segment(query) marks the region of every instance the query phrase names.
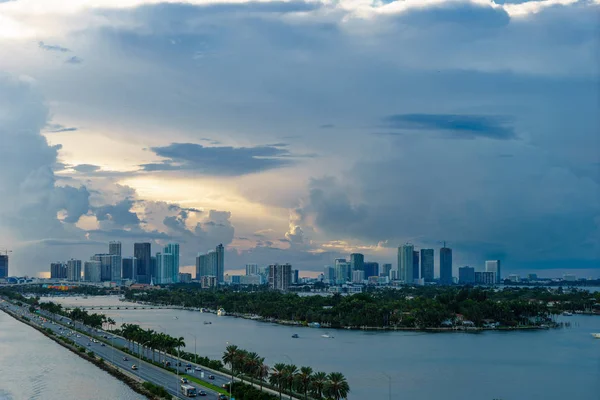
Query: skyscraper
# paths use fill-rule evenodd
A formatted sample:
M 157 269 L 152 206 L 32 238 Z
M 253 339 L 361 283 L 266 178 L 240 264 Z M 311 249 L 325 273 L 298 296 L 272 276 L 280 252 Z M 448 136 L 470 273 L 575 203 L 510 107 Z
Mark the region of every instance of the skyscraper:
M 403 245 L 398 248 L 398 278 L 402 281 L 407 284 L 412 284 L 414 279 L 413 274 L 413 270 L 414 258 L 413 254 L 414 250 L 414 245 L 408 244 Z
M 114 255 L 122 256 L 122 251 L 121 253 L 122 245 L 120 241 L 112 241 L 110 242 L 109 243 L 109 254 Z
M 55 279 L 66 279 L 67 275 L 66 266 L 64 263 L 60 262 L 54 262 L 56 263 L 51 263 L 50 274 L 50 278 Z
M 350 255 L 350 259 L 351 269 L 353 271 L 359 270 L 360 271 L 364 271 L 364 255 L 359 253 L 354 253 Z
M 364 265 L 364 278 L 367 279 L 370 277 L 379 275 L 379 264 L 376 262 L 365 262 Z
M 136 261 L 135 257 L 127 257 L 122 259 L 122 279 L 125 279 L 136 280 Z
M 382 268 L 380 271 L 380 276 L 385 277 L 390 277 L 390 273 L 392 269 L 392 264 L 388 263 L 384 263 L 382 266 Z
M 345 259 L 335 259 L 335 280 L 336 284 L 342 284 L 347 282 L 351 280 L 351 272 L 352 274 L 351 264 Z
M 501 273 L 501 269 L 500 260 L 489 260 L 485 262 L 485 271 L 488 272 L 493 272 L 495 275 L 495 283 L 502 283 Z
M 434 279 L 434 249 L 421 249 L 420 253 L 421 271 L 421 277 L 427 282 L 432 282 Z
M 109 254 L 113 256 L 112 261 L 113 265 L 111 271 L 111 280 L 117 282 L 121 280 L 122 276 L 122 247 L 121 242 L 117 241 L 110 241 L 109 244 Z
M 245 269 L 246 267 L 246 275 L 249 276 L 254 275 L 258 275 L 259 273 L 259 269 L 258 264 L 246 264 Z
M 173 271 L 175 268 L 175 258 L 173 254 L 169 253 L 156 253 L 156 276 L 153 280 L 154 283 L 161 284 L 169 284 L 173 283 Z
M 324 269 L 324 280 L 328 282 L 326 283 L 335 283 L 335 268 L 331 266 L 325 266 Z
M 419 252 L 415 250 L 414 252 L 413 250 L 413 280 L 418 279 L 420 278 L 419 269 Z
M 223 283 L 224 281 L 224 246 L 220 243 L 216 248 L 216 273 L 217 279 L 219 283 Z
M 121 278 L 121 256 L 108 254 L 96 254 L 90 259 L 100 262 L 101 268 L 101 281 L 119 281 Z
M 136 271 L 137 279 L 139 283 L 149 283 L 151 275 L 151 243 L 134 243 L 134 257 L 136 258 L 137 264 Z
M 464 266 L 459 268 L 459 279 L 458 283 L 461 284 L 474 284 L 475 282 L 475 269 L 471 267 L 467 266 Z
M 291 282 L 291 274 L 292 266 L 286 263 L 287 264 L 275 264 L 269 266 L 269 276 L 268 280 L 270 288 L 276 290 L 287 291 L 289 286 Z
M 450 285 L 453 283 L 452 272 L 452 249 L 445 247 L 445 243 L 444 246 L 440 250 L 440 284 L 445 285 Z
M 100 261 L 91 260 L 84 263 L 84 280 L 88 282 L 101 282 L 101 265 Z
M 0 255 L 0 279 L 9 277 L 8 276 L 8 264 L 9 260 L 8 255 Z
M 172 254 L 173 262 L 171 272 L 170 283 L 177 283 L 179 278 L 179 253 L 180 251 L 178 243 L 169 243 L 164 249 L 164 253 Z
M 67 280 L 72 281 L 80 281 L 81 279 L 81 271 L 82 273 L 81 264 L 81 260 L 76 260 L 72 259 L 68 261 L 67 262 Z

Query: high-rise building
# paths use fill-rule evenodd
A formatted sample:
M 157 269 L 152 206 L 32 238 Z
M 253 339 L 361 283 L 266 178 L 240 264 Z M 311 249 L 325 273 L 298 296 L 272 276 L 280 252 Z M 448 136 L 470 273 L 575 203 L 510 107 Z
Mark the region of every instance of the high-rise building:
M 172 255 L 173 260 L 172 263 L 172 267 L 170 271 L 171 277 L 169 278 L 171 283 L 177 283 L 179 278 L 179 270 L 180 266 L 179 261 L 180 247 L 178 243 L 169 243 L 164 249 L 164 253 L 168 253 Z
M 249 276 L 254 275 L 258 275 L 259 273 L 259 268 L 258 264 L 246 264 L 245 269 L 246 267 L 246 275 Z
M 488 285 L 494 285 L 495 283 L 495 273 L 493 272 L 475 272 L 475 283 L 479 284 Z
M 269 266 L 269 288 L 276 290 L 287 291 L 289 286 L 291 282 L 291 274 L 292 266 L 287 263 L 285 264 L 275 264 Z
M 82 266 L 81 260 L 76 260 L 72 259 L 68 261 L 67 262 L 67 280 L 72 281 L 80 281 L 81 279 L 81 271 L 82 273 L 81 264 Z
M 173 283 L 173 271 L 175 267 L 175 258 L 173 254 L 169 253 L 156 253 L 156 276 L 157 277 L 153 278 L 154 283 L 161 284 L 169 284 Z
M 342 284 L 347 282 L 351 280 L 351 272 L 352 274 L 351 264 L 345 259 L 335 259 L 335 280 L 336 284 Z
M 488 272 L 493 272 L 495 275 L 495 282 L 498 283 L 502 283 L 501 270 L 500 260 L 489 260 L 485 262 L 485 271 Z
M 292 270 L 292 284 L 298 284 L 299 282 L 299 270 L 295 269 L 296 270 Z
M 434 249 L 421 249 L 420 251 L 421 273 L 421 277 L 427 282 L 433 282 L 434 278 Z
M 216 273 L 217 279 L 219 283 L 223 283 L 224 281 L 224 246 L 220 243 L 216 248 L 215 253 L 216 251 Z
M 205 289 L 212 288 L 216 287 L 218 283 L 217 282 L 217 278 L 214 276 L 210 276 L 204 275 L 206 276 L 201 276 L 200 280 L 201 288 Z
M 364 276 L 366 280 L 370 277 L 379 275 L 379 264 L 376 262 L 365 262 L 364 265 Z
M 452 270 L 452 249 L 445 247 L 445 243 L 444 246 L 440 250 L 440 285 L 450 285 L 453 283 Z
M 91 260 L 84 263 L 84 280 L 88 282 L 101 282 L 101 261 Z
M 388 263 L 384 263 L 382 266 L 382 268 L 379 275 L 383 277 L 390 277 L 390 273 L 392 269 L 392 264 Z
M 461 284 L 465 285 L 470 284 L 474 284 L 475 282 L 475 269 L 471 267 L 467 266 L 463 266 L 465 267 L 460 267 L 458 271 L 459 273 L 459 278 L 458 283 Z
M 402 281 L 407 284 L 412 284 L 414 279 L 413 274 L 413 266 L 414 260 L 413 258 L 414 246 L 408 243 L 403 245 L 398 248 L 398 279 Z
M 112 241 L 110 242 L 109 243 L 109 254 L 114 255 L 122 256 L 122 245 L 120 241 Z
M 365 271 L 359 270 L 353 270 L 352 273 L 352 283 L 363 283 L 364 279 L 365 279 L 364 272 Z
M 350 255 L 350 259 L 351 269 L 352 271 L 361 270 L 359 271 L 364 271 L 364 255 L 359 253 L 353 253 Z
M 7 278 L 8 276 L 8 265 L 9 259 L 8 255 L 0 255 L 0 279 Z
M 137 265 L 136 269 L 137 281 L 140 283 L 150 283 L 152 273 L 151 268 L 151 243 L 134 243 L 134 256 L 136 259 Z
M 101 266 L 101 281 L 119 281 L 121 278 L 121 256 L 108 254 L 96 254 L 90 259 L 100 262 Z
M 56 263 L 51 263 L 50 274 L 50 278 L 55 279 L 66 279 L 67 277 L 67 271 L 66 266 L 64 263 L 60 262 L 54 262 Z
M 190 283 L 192 280 L 192 274 L 190 273 L 180 273 L 179 276 L 178 281 L 181 283 Z
M 413 250 L 413 280 L 416 280 L 420 278 L 419 269 L 419 252 L 415 250 L 414 252 Z
M 326 283 L 335 283 L 335 268 L 331 266 L 325 266 L 324 269 L 324 280 L 328 282 Z
M 122 279 L 136 280 L 136 265 L 137 265 L 135 257 L 127 257 L 122 259 Z

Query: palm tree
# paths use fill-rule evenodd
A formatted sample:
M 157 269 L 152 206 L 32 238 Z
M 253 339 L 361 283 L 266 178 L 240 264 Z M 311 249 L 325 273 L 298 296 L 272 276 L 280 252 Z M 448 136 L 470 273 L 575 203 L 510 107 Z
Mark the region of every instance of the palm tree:
M 318 398 L 318 400 L 322 398 L 327 380 L 327 374 L 323 372 L 317 372 L 312 376 L 312 380 L 310 385 L 312 394 Z
M 327 382 L 325 386 L 325 391 L 328 395 L 336 400 L 345 399 L 347 396 L 350 389 L 345 377 L 342 373 L 336 372 L 332 372 L 327 377 Z
M 247 358 L 248 356 L 248 352 L 244 350 L 238 350 L 238 351 L 234 360 L 234 364 L 236 365 L 236 369 L 238 370 L 241 381 L 244 382 L 244 376 Z M 233 379 L 232 382 L 233 384 Z
M 288 390 L 289 390 L 290 400 L 292 399 L 292 394 L 293 390 L 294 382 L 298 373 L 298 369 L 296 365 L 291 364 L 285 366 L 285 385 Z
M 238 352 L 241 351 L 236 345 L 228 345 L 223 355 L 222 359 L 225 364 L 229 364 L 230 365 L 231 373 L 231 384 L 233 384 L 234 372 L 234 370 L 237 359 Z
M 278 363 L 273 366 L 272 371 L 269 377 L 269 382 L 278 388 L 280 400 L 282 397 L 282 393 L 286 371 L 286 365 L 282 363 Z
M 257 370 L 261 360 L 260 356 L 255 352 L 250 352 L 245 355 L 244 370 L 249 376 L 254 377 L 257 375 Z
M 296 380 L 297 386 L 304 394 L 305 400 L 309 399 L 308 398 L 308 390 L 310 386 L 312 378 L 313 371 L 311 367 L 300 367 L 300 373 L 296 375 Z
M 264 379 L 265 380 L 269 375 L 269 371 L 270 369 L 268 365 L 264 364 L 264 357 L 263 359 L 261 356 L 259 365 L 257 369 L 257 376 L 260 382 L 260 389 L 262 393 Z

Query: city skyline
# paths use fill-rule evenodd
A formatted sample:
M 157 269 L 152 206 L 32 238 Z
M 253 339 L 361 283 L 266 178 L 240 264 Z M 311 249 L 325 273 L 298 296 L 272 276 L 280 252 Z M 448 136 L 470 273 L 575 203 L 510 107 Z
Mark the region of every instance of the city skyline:
M 288 262 L 304 271 L 316 272 L 353 252 L 380 263 L 396 263 L 398 246 L 408 242 L 420 249 L 439 249 L 445 239 L 450 244 L 454 266 L 481 265 L 487 260 L 501 259 L 504 272 L 534 271 L 557 276 L 570 269 L 580 276 L 600 276 L 600 181 L 598 171 L 598 63 L 592 50 L 600 47 L 596 28 L 598 1 L 437 1 L 385 2 L 321 1 L 273 2 L 168 1 L 138 0 L 81 2 L 76 0 L 0 0 L 0 249 L 11 249 L 10 274 L 36 276 L 64 254 L 83 261 L 91 254 L 105 253 L 108 240 L 121 241 L 125 250 L 137 242 L 162 249 L 171 242 L 181 243 L 180 264 L 192 271 L 196 255 L 222 243 L 231 267 L 252 263 Z M 147 253 L 140 262 L 148 270 Z

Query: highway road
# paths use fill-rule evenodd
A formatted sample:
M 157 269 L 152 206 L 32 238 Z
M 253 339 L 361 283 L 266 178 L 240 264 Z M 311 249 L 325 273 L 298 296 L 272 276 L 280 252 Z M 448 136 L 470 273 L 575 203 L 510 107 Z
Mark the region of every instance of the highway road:
M 179 376 L 164 369 L 140 360 L 109 345 L 105 345 L 101 342 L 95 343 L 91 338 L 106 336 L 116 345 L 127 347 L 127 342 L 122 338 L 100 330 L 97 331 L 81 324 L 72 321 L 65 317 L 57 316 L 42 310 L 40 312 L 48 321 L 43 323 L 39 315 L 29 313 L 28 308 L 18 306 L 7 301 L 0 300 L 0 308 L 6 308 L 16 314 L 27 316 L 31 321 L 42 327 L 51 329 L 57 335 L 67 336 L 77 344 L 94 352 L 97 356 L 138 377 L 142 380 L 151 382 L 164 387 L 171 394 L 178 398 L 187 398 L 179 393 L 180 383 Z M 225 375 L 209 372 L 204 372 L 204 378 L 201 377 L 202 372 L 193 370 L 197 365 L 183 361 L 178 369 L 178 373 L 184 373 L 186 364 L 191 364 L 192 368 L 188 373 L 215 385 L 219 386 L 230 381 Z M 199 390 L 205 390 L 208 399 L 216 399 L 218 394 L 210 389 L 200 387 L 194 383 L 190 383 Z M 69 324 L 75 323 L 77 328 L 89 333 L 86 335 L 73 331 Z M 177 365 L 174 358 L 169 356 L 167 358 L 173 366 Z M 138 370 L 132 370 L 132 364 L 138 365 Z M 214 380 L 207 379 L 210 374 L 214 375 Z M 197 366 L 203 370 L 203 366 Z M 56 318 L 56 323 L 52 322 Z M 151 356 L 151 351 L 147 353 Z

